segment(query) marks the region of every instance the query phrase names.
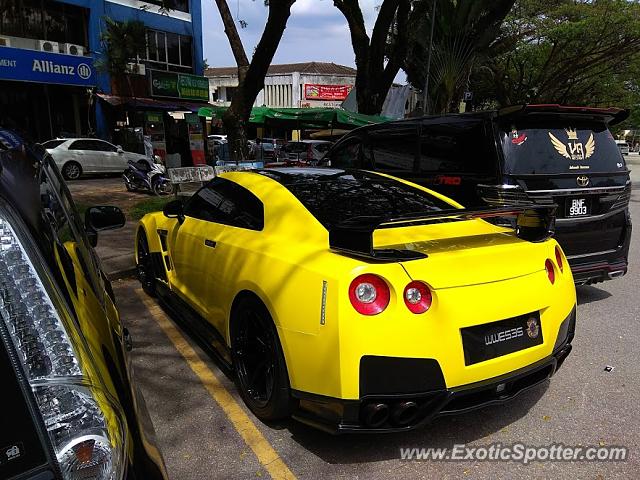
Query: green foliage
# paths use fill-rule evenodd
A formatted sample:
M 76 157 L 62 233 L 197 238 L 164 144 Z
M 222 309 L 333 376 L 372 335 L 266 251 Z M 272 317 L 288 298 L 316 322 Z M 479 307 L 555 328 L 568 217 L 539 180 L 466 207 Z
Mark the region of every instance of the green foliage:
M 114 76 L 119 76 L 125 73 L 127 69 L 127 64 L 136 61 L 138 57 L 145 57 L 144 53 L 146 46 L 146 33 L 144 23 L 136 20 L 130 20 L 123 22 L 118 22 L 108 17 L 104 17 L 105 27 L 101 35 L 101 40 L 103 47 L 103 55 L 97 63 L 98 68 Z
M 640 5 L 637 0 L 518 0 L 503 24 L 503 30 L 486 61 L 474 68 L 471 79 L 478 100 L 487 107 L 523 103 L 556 103 L 601 106 L 609 105 L 631 107 L 640 104 Z
M 430 74 L 430 92 L 431 112 L 436 113 L 443 113 L 454 109 L 468 85 L 468 79 L 474 65 L 480 64 L 486 59 L 488 52 L 500 35 L 504 18 L 514 4 L 514 0 L 437 0 L 436 10 L 432 59 Z M 409 53 L 403 67 L 411 84 L 422 91 L 425 84 L 431 22 L 431 8 L 426 8 L 426 13 L 409 39 Z M 419 0 L 430 4 L 430 0 Z

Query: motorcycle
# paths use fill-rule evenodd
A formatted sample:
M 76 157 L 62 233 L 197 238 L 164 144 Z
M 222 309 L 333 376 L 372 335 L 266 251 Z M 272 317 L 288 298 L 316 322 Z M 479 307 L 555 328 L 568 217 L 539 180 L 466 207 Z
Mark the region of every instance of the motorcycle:
M 128 191 L 134 191 L 145 190 L 150 191 L 157 195 L 168 195 L 174 193 L 175 187 L 165 175 L 165 168 L 163 165 L 144 159 L 136 161 L 130 160 L 127 168 L 122 175 L 125 185 Z

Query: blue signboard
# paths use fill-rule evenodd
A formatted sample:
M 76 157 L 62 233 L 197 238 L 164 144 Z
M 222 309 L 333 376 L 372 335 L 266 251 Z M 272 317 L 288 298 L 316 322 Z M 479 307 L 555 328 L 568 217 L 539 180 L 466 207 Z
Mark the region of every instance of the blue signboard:
M 93 59 L 89 57 L 68 55 L 7 47 L 0 47 L 0 79 L 56 84 L 60 84 L 84 86 L 96 86 L 96 74 Z

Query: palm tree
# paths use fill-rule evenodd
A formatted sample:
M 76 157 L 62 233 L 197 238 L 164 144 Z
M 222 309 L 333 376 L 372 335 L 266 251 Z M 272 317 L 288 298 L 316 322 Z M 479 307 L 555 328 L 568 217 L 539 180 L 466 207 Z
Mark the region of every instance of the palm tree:
M 108 17 L 104 17 L 105 27 L 101 35 L 101 40 L 103 47 L 103 57 L 96 62 L 98 68 L 109 73 L 112 78 L 117 79 L 126 79 L 129 89 L 130 96 L 134 96 L 133 86 L 132 85 L 128 73 L 128 64 L 137 62 L 138 58 L 143 57 L 146 47 L 146 30 L 143 22 L 136 20 L 130 20 L 122 22 L 118 22 Z
M 430 0 L 439 1 L 435 21 L 432 67 L 430 71 L 430 86 L 429 99 L 431 106 L 430 111 L 434 113 L 444 113 L 452 110 L 457 103 L 467 85 L 469 76 L 474 63 L 482 61 L 492 45 L 499 36 L 504 19 L 511 9 L 516 0 Z M 428 15 L 415 33 L 411 35 L 409 54 L 404 67 L 410 83 L 421 89 L 426 79 L 426 60 L 428 52 L 429 31 L 431 20 Z

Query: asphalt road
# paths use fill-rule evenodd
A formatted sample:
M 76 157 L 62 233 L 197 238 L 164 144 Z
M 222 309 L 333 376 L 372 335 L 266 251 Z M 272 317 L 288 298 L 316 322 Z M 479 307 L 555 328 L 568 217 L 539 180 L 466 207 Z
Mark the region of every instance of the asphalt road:
M 292 421 L 275 427 L 262 424 L 244 407 L 231 381 L 215 364 L 208 353 L 200 348 L 150 299 L 142 294 L 134 280 L 121 280 L 114 284 L 124 322 L 128 325 L 134 340 L 133 360 L 136 378 L 143 391 L 155 425 L 171 478 L 178 480 L 280 478 L 317 479 L 405 479 L 458 478 L 481 479 L 589 479 L 640 478 L 640 366 L 638 354 L 640 350 L 640 237 L 636 232 L 631 245 L 629 273 L 625 277 L 597 285 L 578 288 L 578 320 L 573 352 L 551 382 L 525 393 L 506 406 L 485 408 L 470 414 L 440 419 L 423 429 L 403 434 L 332 437 Z M 631 457 L 625 462 L 607 463 L 569 462 L 537 462 L 526 466 L 518 463 L 470 461 L 401 461 L 399 449 L 409 447 L 451 447 L 456 444 L 480 447 L 496 442 L 506 445 L 522 442 L 533 447 L 559 443 L 566 445 L 621 445 L 629 448 Z M 635 225 L 640 225 L 640 190 L 635 189 L 630 202 Z M 605 365 L 614 367 L 611 372 L 605 372 Z

